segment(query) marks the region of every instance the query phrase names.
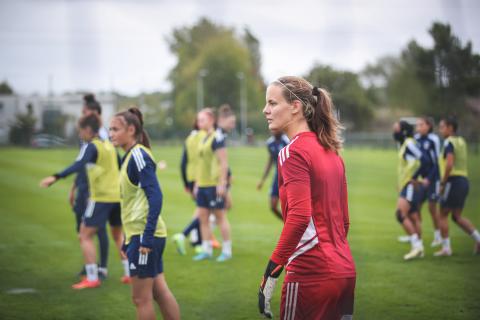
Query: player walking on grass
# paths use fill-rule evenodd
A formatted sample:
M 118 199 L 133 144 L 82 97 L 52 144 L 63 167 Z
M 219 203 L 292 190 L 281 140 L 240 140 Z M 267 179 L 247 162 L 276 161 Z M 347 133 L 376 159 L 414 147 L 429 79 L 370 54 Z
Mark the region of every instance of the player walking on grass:
M 110 137 L 114 145 L 122 148 L 126 153 L 123 158 L 120 173 L 120 179 L 122 218 L 126 238 L 125 239 L 126 252 L 129 261 L 132 280 L 132 299 L 136 307 L 138 319 L 155 319 L 154 300 L 159 306 L 164 319 L 180 319 L 179 307 L 175 298 L 168 287 L 163 272 L 163 261 L 162 257 L 166 242 L 166 226 L 160 214 L 161 213 L 163 197 L 156 174 L 156 164 L 150 149 L 149 139 L 143 129 L 143 118 L 139 109 L 131 108 L 127 111 L 119 113 L 110 121 Z
M 282 148 L 288 145 L 289 141 L 288 137 L 281 133 L 277 133 L 271 137 L 267 141 L 267 148 L 269 155 L 269 157 L 261 179 L 257 185 L 257 190 L 261 190 L 266 179 L 269 173 L 272 166 L 274 166 L 274 174 L 272 179 L 272 183 L 270 191 L 270 208 L 273 213 L 280 219 L 282 219 L 281 211 L 278 207 L 279 201 L 278 176 L 277 158 L 279 153 Z
M 404 260 L 409 260 L 422 257 L 424 256 L 424 248 L 421 236 L 421 221 L 419 211 L 424 192 L 424 186 L 418 179 L 423 172 L 425 172 L 428 165 L 428 161 L 418 146 L 413 138 L 413 126 L 405 121 L 401 121 L 394 124 L 393 129 L 393 137 L 400 147 L 398 154 L 398 180 L 397 189 L 400 191 L 397 203 L 396 217 L 398 221 L 402 226 L 409 237 L 411 248 L 410 252 L 404 255 Z
M 448 215 L 452 212 L 452 220 L 475 240 L 474 254 L 480 254 L 480 233 L 468 219 L 462 216 L 463 209 L 469 190 L 469 184 L 467 166 L 467 145 L 465 141 L 462 137 L 457 135 L 458 124 L 456 119 L 452 117 L 448 117 L 441 120 L 439 127 L 440 133 L 444 139 L 440 160 L 441 183 L 440 216 L 440 225 L 442 237 L 442 249 L 434 254 L 436 256 L 450 256 L 452 252 L 449 235 L 448 220 Z
M 290 144 L 281 150 L 278 157 L 279 179 L 279 189 L 284 225 L 280 238 L 267 266 L 259 291 L 259 305 L 260 313 L 271 318 L 271 300 L 275 284 L 284 267 L 286 268 L 286 276 L 283 284 L 280 315 L 281 319 L 351 319 L 353 313 L 354 291 L 356 275 L 354 263 L 347 240 L 349 225 L 347 187 L 344 164 L 339 154 L 341 141 L 338 135 L 341 127 L 334 115 L 333 106 L 330 96 L 324 89 L 314 87 L 304 79 L 296 77 L 283 77 L 269 84 L 266 94 L 266 105 L 263 112 L 267 120 L 269 129 L 274 133 L 283 132 L 290 138 Z
M 225 144 L 225 137 L 221 132 L 215 129 L 215 116 L 211 108 L 204 108 L 198 115 L 198 125 L 200 130 L 204 130 L 206 134 L 199 147 L 199 158 L 195 189 L 195 193 L 200 222 L 202 238 L 202 247 L 203 251 L 194 257 L 194 261 L 209 259 L 213 256 L 212 240 L 211 238 L 212 232 L 209 220 L 210 213 L 213 211 L 223 239 L 221 256 L 217 257 L 217 262 L 222 262 L 231 258 L 232 254 L 230 231 L 230 226 L 225 209 L 225 198 L 227 194 L 228 174 L 228 167 L 227 154 Z
M 205 131 L 198 129 L 197 120 L 196 118 L 193 130 L 185 140 L 181 163 L 181 173 L 185 191 L 190 195 L 193 200 L 195 200 L 194 190 L 196 171 L 197 173 L 198 156 L 199 158 L 198 148 L 205 135 Z M 185 243 L 185 237 L 190 236 L 192 245 L 200 252 L 202 239 L 201 237 L 200 224 L 198 216 L 198 211 L 196 208 L 193 217 L 190 223 L 186 226 L 182 232 L 173 235 L 173 240 L 179 254 L 184 255 L 186 254 Z
M 88 181 L 85 167 L 83 167 L 77 174 L 70 193 L 70 202 L 75 212 L 77 223 L 77 233 L 79 232 L 83 214 L 86 210 L 88 203 L 89 196 Z M 107 267 L 109 251 L 109 241 L 106 227 L 98 230 L 97 235 L 98 239 L 100 256 L 98 270 L 100 279 L 103 280 L 107 277 L 108 272 Z M 120 251 L 123 243 L 123 234 L 120 213 L 120 211 L 112 211 L 108 219 L 111 234 L 116 246 Z M 95 98 L 94 94 L 86 94 L 84 97 L 84 104 L 82 110 L 82 116 L 96 115 L 101 119 L 102 108 L 99 102 Z M 127 259 L 122 259 L 124 274 L 121 280 L 125 283 L 129 283 L 128 264 Z M 103 141 L 109 140 L 107 129 L 103 125 L 99 127 L 98 138 Z M 87 276 L 84 266 L 79 274 L 83 277 Z M 84 141 L 80 140 L 80 146 L 86 145 Z
M 102 141 L 98 135 L 101 122 L 97 115 L 92 114 L 81 118 L 78 123 L 80 136 L 86 143 L 82 148 L 76 162 L 61 172 L 42 180 L 41 187 L 48 187 L 60 179 L 68 176 L 73 173 L 79 172 L 82 168 L 86 168 L 89 191 L 88 204 L 82 218 L 82 222 L 80 228 L 80 244 L 83 254 L 85 262 L 86 278 L 71 287 L 75 289 L 93 288 L 101 285 L 100 281 L 98 277 L 98 267 L 96 263 L 96 252 L 93 237 L 98 231 L 105 228 L 107 220 L 113 215 L 120 211 L 120 189 L 118 181 L 119 173 L 118 155 L 115 150 L 112 144 L 107 140 Z M 129 282 L 124 279 L 129 275 L 125 274 L 121 281 Z
M 432 118 L 424 116 L 417 119 L 416 126 L 416 130 L 417 134 L 414 137 L 423 153 L 428 160 L 428 164 L 422 173 L 425 190 L 422 202 L 426 200 L 428 201 L 428 206 L 431 216 L 434 228 L 434 238 L 431 244 L 432 248 L 441 244 L 441 238 L 438 220 L 438 215 L 437 204 L 439 200 L 440 182 L 440 174 L 438 164 L 440 149 L 440 139 L 433 131 L 434 123 Z

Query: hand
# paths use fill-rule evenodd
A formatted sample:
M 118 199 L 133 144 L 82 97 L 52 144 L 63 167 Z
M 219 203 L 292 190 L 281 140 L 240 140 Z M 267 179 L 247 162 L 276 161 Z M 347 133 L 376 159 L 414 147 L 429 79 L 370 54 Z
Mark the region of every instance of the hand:
M 196 200 L 198 192 L 198 187 L 195 183 L 193 190 L 193 196 Z
M 57 181 L 57 178 L 54 176 L 50 176 L 45 178 L 40 182 L 40 187 L 45 188 L 49 187 L 50 186 Z
M 70 190 L 69 197 L 69 202 L 72 208 L 74 207 L 75 201 L 75 188 L 73 188 Z
M 261 282 L 258 297 L 258 302 L 259 312 L 265 317 L 271 319 L 273 318 L 273 314 L 271 310 L 271 301 L 278 277 L 279 277 L 283 269 L 283 266 L 277 264 L 270 260 L 268 264 L 264 275 Z
M 217 197 L 224 198 L 226 194 L 226 188 L 224 184 L 219 184 L 218 186 L 217 184 L 216 191 Z
M 425 188 L 428 188 L 429 184 L 430 186 L 430 181 L 426 178 L 422 180 L 422 183 Z
M 167 167 L 167 162 L 164 160 L 160 160 L 157 164 L 157 168 L 160 170 L 165 170 Z
M 262 179 L 259 183 L 258 181 L 257 188 L 257 190 L 261 190 L 263 186 L 264 181 Z
M 139 251 L 142 254 L 147 254 L 151 252 L 151 249 L 146 247 L 140 246 Z

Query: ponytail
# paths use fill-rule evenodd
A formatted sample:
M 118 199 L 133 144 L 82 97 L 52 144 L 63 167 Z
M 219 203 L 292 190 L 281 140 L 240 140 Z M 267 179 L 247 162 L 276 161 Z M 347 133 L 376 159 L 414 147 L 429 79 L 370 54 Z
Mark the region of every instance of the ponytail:
M 280 84 L 284 98 L 291 104 L 294 100 L 298 100 L 302 103 L 303 115 L 311 131 L 315 132 L 321 145 L 326 149 L 337 152 L 342 148 L 342 141 L 339 134 L 343 128 L 334 114 L 334 106 L 329 92 L 325 89 L 312 86 L 308 81 L 299 77 L 288 76 L 279 78 L 271 84 L 277 85 Z
M 322 88 L 313 87 L 312 93 L 316 98 L 316 102 L 313 115 L 307 122 L 311 130 L 315 132 L 317 135 L 321 144 L 327 149 L 337 152 L 342 148 L 342 140 L 338 137 L 339 130 L 343 129 L 334 113 L 334 106 L 329 92 Z
M 122 117 L 127 125 L 132 125 L 135 129 L 135 137 L 137 142 L 143 145 L 148 148 L 151 148 L 150 140 L 148 135 L 143 128 L 143 116 L 140 110 L 136 107 L 132 107 L 125 111 L 116 114 L 116 117 Z

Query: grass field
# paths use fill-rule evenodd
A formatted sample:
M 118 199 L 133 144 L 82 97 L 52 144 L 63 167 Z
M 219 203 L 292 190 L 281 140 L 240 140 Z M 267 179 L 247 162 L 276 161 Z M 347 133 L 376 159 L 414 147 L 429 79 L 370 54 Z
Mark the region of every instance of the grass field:
M 67 195 L 72 179 L 60 182 L 47 190 L 37 187 L 40 179 L 59 170 L 73 160 L 77 153 L 75 149 L 46 151 L 8 148 L 0 150 L 0 319 L 133 319 L 135 315 L 128 286 L 120 284 L 121 266 L 111 240 L 109 276 L 100 289 L 73 291 L 70 287 L 82 262 L 74 227 L 74 217 L 67 204 Z M 358 271 L 354 319 L 480 319 L 480 257 L 472 255 L 473 240 L 451 223 L 451 236 L 454 256 L 447 258 L 434 258 L 428 246 L 432 239 L 431 221 L 426 210 L 423 215 L 425 240 L 427 250 L 425 259 L 404 263 L 401 256 L 409 250 L 408 245 L 396 242 L 396 237 L 403 233 L 394 217 L 396 194 L 395 186 L 396 156 L 394 151 L 359 149 L 345 150 L 344 156 L 347 166 L 351 224 L 349 239 Z M 257 319 L 257 289 L 266 264 L 280 233 L 281 223 L 267 210 L 268 186 L 261 192 L 254 190 L 268 156 L 265 149 L 244 147 L 228 150 L 234 178 L 233 194 L 234 206 L 229 215 L 232 226 L 234 259 L 223 264 L 212 262 L 191 262 L 192 252 L 187 256 L 179 256 L 170 240 L 164 255 L 167 280 L 180 305 L 183 319 Z M 169 165 L 167 170 L 158 173 L 164 194 L 164 208 L 162 214 L 168 226 L 170 235 L 181 230 L 190 219 L 194 206 L 184 193 L 179 176 L 178 164 L 181 149 L 173 147 L 155 147 L 154 152 L 158 160 L 165 159 Z M 480 228 L 480 156 L 469 158 L 471 190 L 464 213 Z M 34 292 L 13 295 L 11 290 L 17 288 L 33 288 Z M 278 315 L 280 291 L 278 286 L 274 300 L 274 309 Z

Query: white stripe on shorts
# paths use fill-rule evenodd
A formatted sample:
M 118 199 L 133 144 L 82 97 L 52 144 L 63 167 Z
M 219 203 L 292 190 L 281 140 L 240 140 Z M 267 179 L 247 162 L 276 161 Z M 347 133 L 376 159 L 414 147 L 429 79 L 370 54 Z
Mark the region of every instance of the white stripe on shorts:
M 299 283 L 295 283 L 288 283 L 287 286 L 286 305 L 285 307 L 284 320 L 291 320 L 295 319 L 296 308 L 298 291 L 298 287 Z
M 86 210 L 84 214 L 85 217 L 88 218 L 92 217 L 93 215 L 94 210 L 95 206 L 95 201 L 91 200 L 89 200 Z
M 149 253 L 145 254 L 140 253 L 139 256 L 138 264 L 141 265 L 146 265 L 148 261 L 148 254 Z
M 414 191 L 414 187 L 413 184 L 408 184 L 407 187 L 406 193 L 406 197 L 407 201 L 412 202 L 413 198 Z
M 445 189 L 442 197 L 445 202 L 448 198 L 451 187 L 451 182 L 447 182 L 445 186 Z

